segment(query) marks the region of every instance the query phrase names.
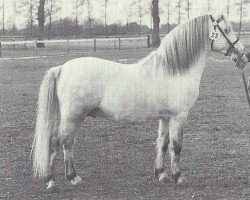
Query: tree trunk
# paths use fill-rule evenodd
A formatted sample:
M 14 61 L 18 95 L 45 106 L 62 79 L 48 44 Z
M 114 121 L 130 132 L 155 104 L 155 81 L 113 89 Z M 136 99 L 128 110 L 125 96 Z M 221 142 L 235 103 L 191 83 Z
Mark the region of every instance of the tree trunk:
M 30 12 L 30 36 L 33 37 L 33 0 L 31 0 L 30 3 L 30 8 L 29 6 Z
M 230 9 L 230 0 L 227 0 L 227 19 L 229 17 Z
M 75 38 L 78 38 L 78 17 L 76 17 L 75 20 Z
M 52 23 L 52 13 L 49 14 L 49 19 L 48 32 L 48 39 L 50 40 L 51 39 L 51 35 Z
M 2 0 L 2 27 L 3 35 L 5 35 L 5 0 Z
M 107 19 L 107 12 L 108 0 L 105 0 L 105 14 L 104 18 L 105 22 L 105 35 L 107 39 L 108 37 L 108 32 Z
M 44 8 L 45 4 L 45 0 L 40 0 L 38 10 L 38 40 L 43 40 L 44 38 L 44 29 L 45 17 Z M 37 43 L 37 47 L 40 48 L 45 47 L 44 44 L 45 43 Z
M 152 0 L 153 12 L 153 25 L 152 40 L 152 44 L 150 44 L 154 47 L 158 47 L 160 45 L 159 28 L 160 19 L 159 16 L 159 7 L 158 9 L 159 4 L 159 0 Z
M 88 18 L 89 28 L 89 37 L 92 38 L 93 37 L 92 28 L 92 20 L 90 16 L 90 14 Z
M 127 36 L 129 36 L 129 22 L 126 23 L 126 28 Z
M 209 13 L 210 10 L 211 0 L 208 0 L 207 10 Z
M 242 22 L 243 12 L 243 0 L 241 0 L 240 5 L 240 20 L 239 24 L 238 37 L 240 38 L 242 26 Z
M 177 6 L 178 10 L 178 24 L 182 23 L 181 22 L 181 0 L 178 0 Z
M 141 35 L 142 27 L 142 23 L 141 16 L 140 17 L 139 30 L 139 38 Z
M 169 34 L 170 28 L 170 4 L 168 4 L 167 11 L 167 31 Z

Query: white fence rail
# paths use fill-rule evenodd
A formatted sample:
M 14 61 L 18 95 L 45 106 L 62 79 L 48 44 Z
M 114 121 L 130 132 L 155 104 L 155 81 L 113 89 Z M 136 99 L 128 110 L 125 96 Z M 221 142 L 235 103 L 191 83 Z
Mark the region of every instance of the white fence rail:
M 46 55 L 68 53 L 74 53 L 84 51 L 95 51 L 109 49 L 115 49 L 119 50 L 129 48 L 145 48 L 150 47 L 150 36 L 145 37 L 121 38 L 105 38 L 83 39 L 76 39 L 48 40 L 36 41 L 32 40 L 26 41 L 8 41 L 0 42 L 0 57 L 11 57 L 41 55 Z

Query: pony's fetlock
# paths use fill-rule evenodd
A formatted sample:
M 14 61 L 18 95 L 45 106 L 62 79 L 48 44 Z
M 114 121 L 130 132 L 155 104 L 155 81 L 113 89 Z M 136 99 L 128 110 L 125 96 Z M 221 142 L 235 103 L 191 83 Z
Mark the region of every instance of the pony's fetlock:
M 81 185 L 83 182 L 84 181 L 80 178 L 82 177 L 79 177 L 77 174 L 70 182 L 73 186 Z
M 178 183 L 179 179 L 181 175 L 181 171 L 179 169 L 178 171 L 172 174 L 172 178 L 176 186 Z

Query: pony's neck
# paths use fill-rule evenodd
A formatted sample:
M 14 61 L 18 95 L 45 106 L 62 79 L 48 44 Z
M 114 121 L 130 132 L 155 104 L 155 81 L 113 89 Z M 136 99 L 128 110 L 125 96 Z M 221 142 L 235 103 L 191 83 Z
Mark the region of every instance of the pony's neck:
M 189 21 L 185 24 L 180 25 L 168 34 L 162 41 L 160 46 L 156 52 L 156 56 L 160 62 L 163 68 L 163 72 L 169 74 L 175 75 L 176 74 L 184 74 L 198 62 L 198 63 L 206 57 L 208 51 L 209 41 L 209 22 L 208 24 L 209 17 L 208 15 L 204 15 Z

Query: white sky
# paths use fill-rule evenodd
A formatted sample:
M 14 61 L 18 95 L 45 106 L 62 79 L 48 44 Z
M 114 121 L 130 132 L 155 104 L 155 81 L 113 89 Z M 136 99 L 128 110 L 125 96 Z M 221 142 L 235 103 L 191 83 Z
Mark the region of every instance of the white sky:
M 125 23 L 125 13 L 124 9 L 125 5 L 134 0 L 111 0 L 111 3 L 108 10 L 108 23 L 112 23 L 117 22 Z M 191 18 L 192 18 L 204 13 L 207 9 L 207 4 L 208 0 L 190 0 L 192 4 Z M 61 11 L 58 12 L 55 18 L 57 19 L 67 17 L 73 18 L 72 0 L 61 0 L 62 2 Z M 13 25 L 13 1 L 19 2 L 25 0 L 5 0 L 5 10 L 6 15 L 5 20 L 6 27 Z M 99 5 L 105 1 L 103 0 L 89 0 L 92 1 L 93 13 L 93 17 L 98 19 L 103 20 L 103 7 Z M 227 0 L 211 0 L 212 4 L 212 10 L 214 11 L 219 10 L 226 7 Z M 239 19 L 239 14 L 237 14 L 237 6 L 231 6 L 231 14 L 229 19 L 237 22 Z M 16 23 L 18 27 L 25 26 L 25 18 L 22 13 L 16 16 Z M 177 16 L 177 11 L 173 6 L 170 20 L 171 23 L 176 22 Z M 143 17 L 142 23 L 150 26 L 151 23 L 149 14 Z M 82 21 L 86 20 L 87 16 L 86 4 L 83 8 L 83 14 L 81 15 L 79 20 Z M 160 17 L 161 19 L 161 24 L 166 23 L 166 13 L 163 12 Z M 134 17 L 131 18 L 131 21 L 138 21 L 138 17 L 135 16 L 138 15 L 138 12 L 135 12 Z M 168 0 L 160 0 L 160 7 L 164 12 L 164 8 L 162 4 Z M 246 12 L 247 16 L 243 19 L 246 21 L 250 20 L 250 15 Z M 240 0 L 229 0 L 234 4 Z M 172 0 L 173 4 L 177 0 Z M 151 0 L 143 0 L 146 1 L 151 2 Z M 247 11 L 250 9 L 248 5 Z M 0 17 L 2 13 L 0 9 Z M 2 20 L 0 20 L 0 24 L 2 24 Z M 147 3 L 142 4 L 147 6 Z M 117 1 L 113 3 L 112 1 Z

